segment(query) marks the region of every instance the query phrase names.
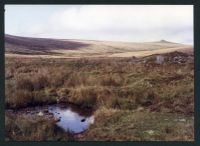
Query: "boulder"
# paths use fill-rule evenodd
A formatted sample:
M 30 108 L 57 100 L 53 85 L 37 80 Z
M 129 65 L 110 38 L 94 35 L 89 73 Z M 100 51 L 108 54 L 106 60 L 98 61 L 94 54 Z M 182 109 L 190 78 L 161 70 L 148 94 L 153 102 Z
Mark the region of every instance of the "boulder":
M 158 64 L 163 64 L 164 62 L 164 57 L 161 55 L 157 55 L 156 57 L 156 61 L 154 61 Z
M 38 114 L 38 116 L 44 116 L 44 113 L 40 111 Z

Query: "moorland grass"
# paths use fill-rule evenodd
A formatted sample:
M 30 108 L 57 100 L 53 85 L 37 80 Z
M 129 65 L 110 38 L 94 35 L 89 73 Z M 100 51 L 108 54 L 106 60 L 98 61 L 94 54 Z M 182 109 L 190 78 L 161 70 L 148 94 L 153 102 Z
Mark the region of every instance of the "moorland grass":
M 5 130 L 6 136 L 6 140 L 9 141 L 57 141 L 62 140 L 73 141 L 74 139 L 73 135 L 69 133 L 64 131 L 60 128 L 57 126 L 56 126 L 54 122 L 48 119 L 45 119 L 42 117 L 37 116 L 37 115 L 31 118 L 26 115 L 12 115 L 6 114 L 5 119 L 5 126 L 6 132 Z
M 193 131 L 193 125 L 192 120 L 194 109 L 194 69 L 191 60 L 181 64 L 170 62 L 166 62 L 162 64 L 157 64 L 151 61 L 142 61 L 138 63 L 134 63 L 132 58 L 97 58 L 89 59 L 85 58 L 79 59 L 55 59 L 51 58 L 47 59 L 39 58 L 10 58 L 6 58 L 5 78 L 6 108 L 11 108 L 16 109 L 24 107 L 61 102 L 76 104 L 83 107 L 89 107 L 95 109 L 95 123 L 85 132 L 81 138 L 76 138 L 76 140 L 191 140 L 194 138 Z M 13 138 L 12 133 L 6 132 L 10 139 L 26 139 L 23 135 Z M 176 120 L 177 114 L 188 121 L 184 124 Z M 166 123 L 163 119 L 167 118 L 170 113 L 170 122 Z M 154 135 L 148 135 L 148 130 L 155 131 Z M 147 128 L 140 130 L 142 125 Z M 47 137 L 42 139 L 48 139 Z

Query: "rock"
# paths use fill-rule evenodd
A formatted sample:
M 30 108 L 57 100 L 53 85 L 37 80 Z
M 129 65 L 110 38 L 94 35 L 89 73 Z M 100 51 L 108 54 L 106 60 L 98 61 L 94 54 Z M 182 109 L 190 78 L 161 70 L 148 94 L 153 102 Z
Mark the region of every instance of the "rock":
M 54 118 L 55 123 L 56 122 L 58 122 L 62 119 L 58 118 Z
M 179 119 L 180 122 L 186 122 L 186 119 Z
M 76 134 L 75 136 L 80 139 L 84 137 L 83 134 Z
M 15 131 L 12 131 L 12 134 L 15 135 L 16 135 Z
M 82 119 L 81 122 L 85 122 L 86 119 Z
M 145 131 L 150 135 L 153 135 L 155 132 L 156 131 L 150 130 Z
M 143 111 L 145 109 L 143 107 L 139 107 L 135 110 L 139 111 Z
M 94 122 L 94 116 L 92 116 L 88 119 L 88 123 L 93 124 Z
M 156 57 L 156 61 L 154 61 L 158 64 L 163 64 L 164 60 L 164 57 L 160 55 L 157 55 Z
M 58 98 L 56 100 L 58 104 L 60 101 L 60 99 Z
M 44 113 L 40 111 L 38 114 L 38 116 L 44 116 Z

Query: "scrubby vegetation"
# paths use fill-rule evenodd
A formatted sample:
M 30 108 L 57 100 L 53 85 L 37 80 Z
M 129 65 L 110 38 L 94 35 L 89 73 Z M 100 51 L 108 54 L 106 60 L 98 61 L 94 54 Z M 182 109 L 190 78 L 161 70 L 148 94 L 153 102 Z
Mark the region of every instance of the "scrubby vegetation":
M 24 115 L 14 115 L 6 114 L 5 119 L 5 123 L 6 129 L 5 134 L 6 132 L 6 140 L 9 141 L 47 141 L 45 140 L 52 141 L 57 141 L 64 140 L 73 141 L 74 139 L 72 134 L 64 132 L 63 130 L 56 126 L 54 122 L 47 119 L 45 119 L 42 117 L 36 116 L 32 117 Z
M 51 58 L 47 59 L 31 58 L 6 58 L 6 75 L 5 73 L 6 83 L 6 108 L 11 108 L 16 109 L 29 106 L 40 105 L 60 102 L 73 103 L 83 107 L 90 107 L 96 110 L 95 115 L 96 115 L 95 122 L 91 127 L 79 140 L 169 140 L 193 140 L 193 124 L 192 122 L 194 102 L 194 77 L 193 58 L 189 58 L 182 62 L 174 62 L 168 59 L 163 64 L 158 64 L 153 61 L 155 56 L 151 56 L 151 58 L 144 58 L 136 63 L 133 58 L 114 58 L 110 59 L 106 58 L 80 59 L 55 59 Z M 177 114 L 186 119 L 186 123 L 178 123 L 174 120 L 177 116 Z M 148 133 L 143 131 L 153 130 L 155 133 L 149 137 Z M 7 131 L 7 137 L 12 137 L 10 132 Z M 142 109 L 143 112 L 137 113 L 138 109 Z M 170 122 L 163 120 L 167 117 Z M 25 136 L 19 139 L 25 139 Z M 8 126 L 5 128 L 9 130 Z M 106 110 L 107 114 L 104 114 Z

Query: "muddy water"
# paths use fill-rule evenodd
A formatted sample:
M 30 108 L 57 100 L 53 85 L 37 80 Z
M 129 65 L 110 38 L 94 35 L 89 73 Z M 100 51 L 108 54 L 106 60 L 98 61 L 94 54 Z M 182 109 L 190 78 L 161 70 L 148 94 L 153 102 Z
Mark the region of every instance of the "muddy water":
M 90 125 L 90 124 L 94 123 L 94 118 L 89 111 L 85 111 L 77 108 L 76 106 L 76 108 L 72 106 L 57 106 L 56 105 L 48 107 L 49 113 L 53 113 L 54 117 L 57 119 L 58 119 L 57 125 L 66 131 L 68 131 L 72 133 L 78 133 L 82 132 L 87 129 Z

